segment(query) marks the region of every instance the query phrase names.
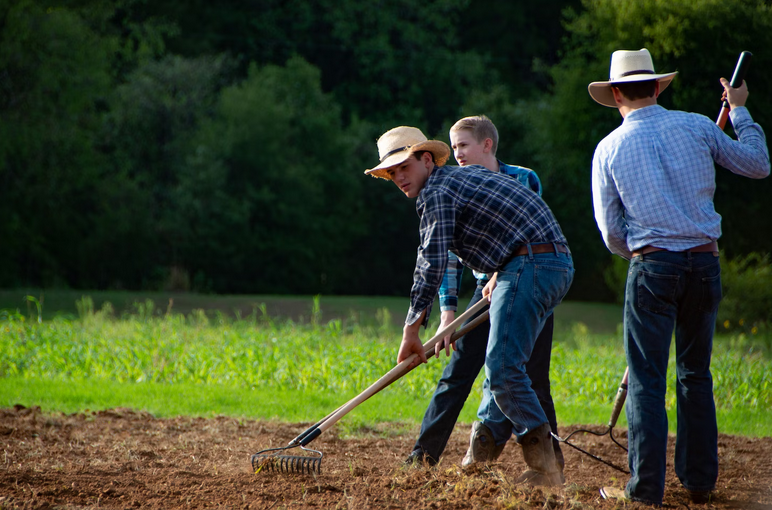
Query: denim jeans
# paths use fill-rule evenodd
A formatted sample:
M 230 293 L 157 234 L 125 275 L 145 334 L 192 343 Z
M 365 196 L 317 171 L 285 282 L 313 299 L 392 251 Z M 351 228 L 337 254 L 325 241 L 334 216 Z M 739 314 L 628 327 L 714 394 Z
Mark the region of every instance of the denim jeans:
M 719 258 L 711 253 L 657 251 L 631 259 L 626 287 L 624 317 L 624 340 L 629 370 L 628 393 L 626 407 L 629 449 L 628 458 L 631 477 L 627 485 L 627 493 L 634 500 L 657 505 L 661 504 L 664 493 L 668 423 L 665 407 L 666 377 L 671 340 L 675 329 L 677 433 L 674 467 L 683 486 L 692 491 L 708 491 L 714 488 L 718 476 L 717 427 L 710 366 L 714 328 L 721 292 Z
M 478 410 L 478 418 L 490 428 L 497 444 L 504 443 L 513 432 L 519 438 L 549 421 L 532 386 L 532 382 L 526 370 L 526 366 L 532 356 L 536 340 L 547 319 L 569 290 L 574 274 L 573 262 L 570 254 L 551 252 L 514 257 L 498 274 L 497 285 L 492 295 L 490 314 L 491 329 L 486 353 L 485 366 L 486 379 L 484 384 L 482 401 Z
M 479 373 L 484 365 L 490 327 L 487 320 L 456 341 L 456 350 L 452 351 L 450 359 L 445 368 L 422 421 L 420 433 L 413 450 L 420 450 L 434 462 L 438 461 L 446 446 L 461 411 Z M 554 405 L 550 391 L 549 373 L 554 319 L 550 313 L 535 344 L 531 358 L 526 366 L 526 371 L 532 381 L 532 386 L 547 417 L 553 432 L 557 433 L 557 423 Z M 482 292 L 485 282 L 481 282 L 476 288 L 468 308 L 477 303 L 482 297 Z M 467 321 L 468 323 L 486 310 L 484 308 Z

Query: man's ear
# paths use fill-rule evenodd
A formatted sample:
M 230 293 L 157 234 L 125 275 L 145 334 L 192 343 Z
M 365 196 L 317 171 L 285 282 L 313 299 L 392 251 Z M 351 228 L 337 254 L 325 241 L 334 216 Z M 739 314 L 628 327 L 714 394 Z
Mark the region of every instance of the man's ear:
M 487 153 L 491 152 L 493 144 L 493 140 L 490 138 L 486 138 L 483 143 L 483 148 L 485 153 Z
M 430 170 L 433 169 L 434 165 L 433 155 L 430 151 L 425 151 L 422 155 L 422 161 L 426 167 L 426 168 Z
M 610 87 L 614 98 L 618 106 L 622 101 L 623 97 L 624 97 L 621 92 L 617 87 Z

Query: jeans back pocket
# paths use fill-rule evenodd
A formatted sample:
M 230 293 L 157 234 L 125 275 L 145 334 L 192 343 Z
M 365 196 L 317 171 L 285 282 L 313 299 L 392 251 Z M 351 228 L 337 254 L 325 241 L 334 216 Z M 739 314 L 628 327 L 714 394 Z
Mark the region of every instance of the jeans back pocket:
M 659 274 L 640 270 L 635 281 L 639 308 L 655 313 L 662 313 L 675 303 L 675 298 L 679 279 L 679 275 L 665 274 Z

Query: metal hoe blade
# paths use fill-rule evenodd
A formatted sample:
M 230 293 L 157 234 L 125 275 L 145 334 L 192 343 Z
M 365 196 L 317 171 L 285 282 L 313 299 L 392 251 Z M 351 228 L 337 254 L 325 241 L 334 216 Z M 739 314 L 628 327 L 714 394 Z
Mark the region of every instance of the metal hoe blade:
M 551 435 L 560 442 L 565 444 L 587 455 L 596 460 L 624 473 L 629 474 L 629 471 L 622 468 L 589 452 L 570 442 L 571 437 L 578 433 L 585 433 L 597 436 L 603 436 L 608 435 L 614 444 L 627 452 L 627 448 L 618 442 L 613 435 L 613 430 L 625 401 L 627 394 L 627 386 L 629 369 L 626 369 L 622 380 L 620 383 L 607 429 L 604 432 L 600 433 L 585 429 L 579 429 L 572 432 L 563 439 L 555 434 Z

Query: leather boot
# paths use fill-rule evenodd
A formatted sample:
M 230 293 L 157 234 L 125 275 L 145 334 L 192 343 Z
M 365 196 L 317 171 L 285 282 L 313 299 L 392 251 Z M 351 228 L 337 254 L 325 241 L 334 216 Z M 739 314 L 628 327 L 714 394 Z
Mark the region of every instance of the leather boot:
M 549 425 L 545 423 L 523 436 L 521 442 L 523 449 L 523 456 L 526 463 L 529 468 L 517 479 L 515 483 L 525 483 L 536 486 L 551 486 L 562 485 L 564 481 L 563 474 L 556 457 Z
M 472 427 L 470 438 L 470 446 L 465 456 L 462 461 L 462 467 L 467 467 L 477 462 L 487 462 L 496 460 L 500 455 L 506 445 L 504 444 L 497 446 L 491 431 L 483 422 L 475 422 Z

